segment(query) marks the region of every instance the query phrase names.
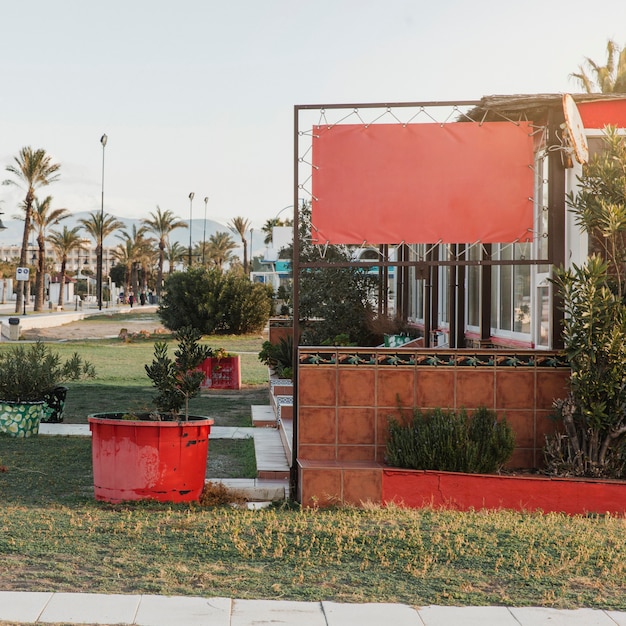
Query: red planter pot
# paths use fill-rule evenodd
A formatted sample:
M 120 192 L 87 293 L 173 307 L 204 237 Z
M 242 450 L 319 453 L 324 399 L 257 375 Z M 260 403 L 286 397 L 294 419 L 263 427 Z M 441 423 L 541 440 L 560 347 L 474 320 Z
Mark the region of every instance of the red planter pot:
M 192 417 L 186 422 L 130 420 L 120 419 L 122 414 L 103 414 L 92 415 L 88 417 L 92 438 L 92 454 L 95 498 L 99 500 L 115 503 L 133 500 L 153 500 L 171 502 L 199 501 L 205 482 L 209 436 L 213 420 L 201 417 Z
M 241 368 L 239 356 L 223 357 L 224 358 L 210 357 L 204 361 L 201 368 L 205 376 L 202 386 L 203 389 L 233 389 L 237 390 L 241 388 Z
M 479 509 L 509 509 L 523 511 L 561 512 L 566 514 L 607 513 L 622 515 L 626 513 L 626 481 L 562 478 L 539 476 L 490 475 L 416 470 L 384 469 L 382 479 L 382 497 L 385 504 L 393 503 L 411 508 L 434 507 L 460 510 Z

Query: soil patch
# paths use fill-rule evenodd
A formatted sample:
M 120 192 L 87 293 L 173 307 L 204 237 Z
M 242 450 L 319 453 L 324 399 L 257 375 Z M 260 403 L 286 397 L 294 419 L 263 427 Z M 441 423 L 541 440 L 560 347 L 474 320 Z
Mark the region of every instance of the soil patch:
M 31 340 L 41 339 L 47 341 L 59 341 L 112 338 L 119 337 L 124 330 L 130 335 L 144 333 L 153 334 L 169 334 L 156 315 L 154 316 L 141 316 L 136 319 L 116 320 L 109 320 L 88 318 L 59 326 L 44 328 L 29 329 L 22 332 L 22 339 Z

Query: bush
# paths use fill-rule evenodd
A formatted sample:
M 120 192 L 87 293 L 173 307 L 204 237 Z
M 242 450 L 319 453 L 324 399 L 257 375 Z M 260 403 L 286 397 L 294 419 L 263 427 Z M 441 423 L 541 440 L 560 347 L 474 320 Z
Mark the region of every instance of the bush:
M 154 358 L 151 364 L 144 366 L 147 374 L 158 393 L 154 401 L 159 411 L 177 416 L 184 407 L 184 419 L 189 420 L 189 400 L 197 396 L 204 378 L 204 374 L 200 367 L 204 361 L 212 355 L 212 349 L 208 346 L 201 346 L 198 342 L 201 337 L 200 331 L 191 327 L 182 327 L 176 334 L 178 347 L 174 354 L 175 359 L 169 358 L 167 342 L 155 342 Z
M 390 419 L 386 455 L 386 461 L 389 466 L 411 469 L 450 471 L 469 473 L 496 473 L 510 459 L 514 448 L 514 435 L 510 426 L 504 418 L 499 422 L 493 412 L 481 406 L 470 418 L 464 409 L 458 412 L 436 409 L 429 413 L 423 414 L 417 407 L 413 412 L 413 419 L 407 423 L 402 423 L 395 419 Z
M 593 253 L 582 266 L 572 265 L 570 269 L 557 268 L 553 281 L 562 300 L 565 314 L 563 322 L 564 352 L 571 366 L 571 397 L 560 399 L 555 405 L 564 431 L 547 440 L 545 455 L 549 471 L 581 476 L 623 478 L 626 474 L 626 261 L 624 253 L 626 237 L 626 140 L 615 129 L 605 128 L 605 149 L 583 169 L 578 195 L 568 195 L 568 201 L 578 225 L 588 234 Z
M 0 354 L 0 400 L 15 402 L 27 402 L 44 400 L 46 395 L 56 387 L 68 381 L 76 381 L 95 377 L 95 369 L 92 364 L 83 360 L 76 352 L 63 362 L 60 356 L 41 341 L 37 342 L 27 347 L 21 345 L 15 346 Z
M 269 319 L 271 308 L 271 295 L 266 286 L 253 283 L 245 276 L 236 272 L 223 273 L 217 268 L 193 268 L 186 272 L 177 272 L 168 277 L 165 283 L 158 314 L 164 325 L 171 330 L 177 330 L 186 326 L 191 326 L 200 330 L 203 334 L 224 333 L 242 334 L 261 331 Z
M 269 341 L 265 341 L 262 346 L 262 350 L 259 354 L 259 360 L 270 368 L 274 369 L 277 375 L 282 378 L 291 378 L 293 374 L 293 340 L 290 335 L 286 338 L 281 338 L 278 344 L 273 344 Z

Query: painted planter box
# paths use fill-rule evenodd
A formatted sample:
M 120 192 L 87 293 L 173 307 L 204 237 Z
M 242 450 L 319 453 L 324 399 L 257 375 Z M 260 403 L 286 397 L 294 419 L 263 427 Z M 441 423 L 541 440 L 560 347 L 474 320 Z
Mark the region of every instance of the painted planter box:
M 63 422 L 63 414 L 68 388 L 64 386 L 58 386 L 44 396 L 44 402 L 43 413 L 41 421 L 43 423 L 59 423 Z
M 593 513 L 603 514 L 608 513 L 622 515 L 626 513 L 626 481 L 536 476 L 491 475 L 384 468 L 382 479 L 382 498 L 384 504 L 394 503 L 400 506 L 415 508 L 430 507 L 460 510 L 479 509 L 508 509 L 520 511 L 562 512 L 570 515 Z
M 213 357 L 205 360 L 202 366 L 205 378 L 202 384 L 202 389 L 233 389 L 237 390 L 241 388 L 241 376 L 240 357 L 237 356 L 219 358 Z
M 0 401 L 0 431 L 14 437 L 29 437 L 38 434 L 40 422 L 43 415 L 44 401 L 32 402 L 16 402 Z
M 153 500 L 165 502 L 199 501 L 205 482 L 209 437 L 213 419 L 191 416 L 188 421 L 151 421 L 143 419 L 125 420 L 120 413 L 89 415 L 88 420 L 92 436 L 92 455 L 94 479 L 94 490 L 96 499 L 114 503 L 133 500 Z

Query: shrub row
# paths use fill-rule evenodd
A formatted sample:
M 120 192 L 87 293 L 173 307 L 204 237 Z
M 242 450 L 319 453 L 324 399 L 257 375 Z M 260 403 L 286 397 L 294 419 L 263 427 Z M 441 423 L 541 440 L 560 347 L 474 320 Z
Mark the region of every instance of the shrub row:
M 391 466 L 410 469 L 449 471 L 469 473 L 493 473 L 499 471 L 512 455 L 514 447 L 514 435 L 511 427 L 504 418 L 498 421 L 494 412 L 483 407 L 476 410 L 471 416 L 464 410 L 457 412 L 438 409 L 423 414 L 418 408 L 414 409 L 412 419 L 405 423 L 391 417 L 389 425 L 389 434 L 386 451 L 386 462 Z

